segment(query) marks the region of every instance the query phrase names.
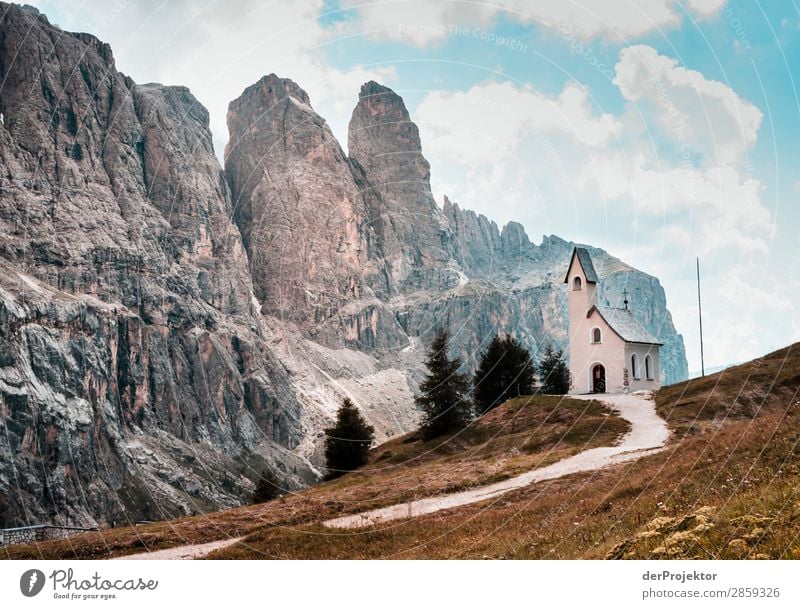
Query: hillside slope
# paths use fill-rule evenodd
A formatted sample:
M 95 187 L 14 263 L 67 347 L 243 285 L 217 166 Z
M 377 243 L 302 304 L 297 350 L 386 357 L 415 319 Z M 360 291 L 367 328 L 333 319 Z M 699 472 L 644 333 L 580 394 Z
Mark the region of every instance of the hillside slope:
M 577 447 L 566 439 L 582 425 L 579 443 L 592 436 L 603 411 L 579 413 L 568 404 L 538 403 L 517 416 L 518 401 L 508 404 L 461 437 L 430 445 L 405 437 L 378 447 L 365 470 L 267 504 L 133 529 L 118 529 L 35 546 L 8 548 L 5 555 L 10 558 L 98 557 L 241 536 L 245 540 L 214 554 L 214 558 L 686 558 L 800 558 L 800 395 L 800 343 L 709 377 L 665 387 L 657 396 L 657 408 L 675 432 L 666 450 L 633 463 L 528 487 L 489 501 L 358 531 L 330 531 L 319 524 L 327 517 L 393 503 L 399 498 L 432 494 L 490 478 L 493 465 L 521 457 L 520 447 L 541 445 L 541 462 L 552 459 L 555 439 L 571 451 Z M 622 433 L 618 423 L 605 432 Z M 496 423 L 504 433 L 494 433 Z
M 67 540 L 24 547 L 15 545 L 4 550 L 6 557 L 102 557 L 239 536 L 245 534 L 261 535 L 264 530 L 302 530 L 325 518 L 393 504 L 417 497 L 437 495 L 503 480 L 524 471 L 544 466 L 592 447 L 612 444 L 629 430 L 629 424 L 598 403 L 553 397 L 521 397 L 500 406 L 459 433 L 424 442 L 414 434 L 408 434 L 379 446 L 372 451 L 369 463 L 360 470 L 337 479 L 265 504 L 139 527 L 110 530 L 78 536 Z M 324 536 L 313 535 L 307 540 L 313 544 L 331 535 L 329 529 Z
M 269 557 L 294 558 L 647 558 L 800 558 L 800 343 L 714 375 L 666 387 L 657 396 L 657 408 L 675 432 L 665 451 L 629 464 L 533 486 L 490 501 L 371 529 L 332 534 L 316 524 L 290 529 L 266 527 L 212 557 L 243 558 Z

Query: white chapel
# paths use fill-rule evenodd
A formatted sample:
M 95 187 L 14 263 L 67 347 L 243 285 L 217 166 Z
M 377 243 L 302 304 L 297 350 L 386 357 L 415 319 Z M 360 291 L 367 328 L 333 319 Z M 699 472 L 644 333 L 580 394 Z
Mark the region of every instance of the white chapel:
M 659 342 L 634 317 L 626 296 L 623 309 L 597 305 L 597 287 L 598 279 L 588 249 L 576 247 L 573 251 L 565 279 L 568 290 L 569 336 L 569 367 L 572 378 L 571 393 L 579 394 L 592 393 L 619 393 L 632 391 L 657 389 L 660 385 Z

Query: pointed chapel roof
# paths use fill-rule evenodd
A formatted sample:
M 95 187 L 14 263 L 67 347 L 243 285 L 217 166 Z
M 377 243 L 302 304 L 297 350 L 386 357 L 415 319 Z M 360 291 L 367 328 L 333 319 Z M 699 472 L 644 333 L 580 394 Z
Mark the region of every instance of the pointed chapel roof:
M 575 247 L 572 254 L 566 276 L 563 283 L 567 283 L 570 271 L 577 256 L 577 258 L 584 272 L 587 282 L 592 283 L 597 283 L 598 279 L 589 252 L 586 248 L 579 247 Z
M 664 345 L 660 341 L 651 334 L 639 321 L 635 319 L 632 313 L 629 309 L 622 309 L 604 306 L 593 305 L 587 313 L 587 318 L 591 316 L 592 312 L 596 310 L 613 331 L 622 338 L 625 342 L 658 345 Z

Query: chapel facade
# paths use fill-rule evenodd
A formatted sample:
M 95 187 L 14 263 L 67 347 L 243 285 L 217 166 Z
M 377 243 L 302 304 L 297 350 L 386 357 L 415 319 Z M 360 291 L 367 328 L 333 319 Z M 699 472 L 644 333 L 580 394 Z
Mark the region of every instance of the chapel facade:
M 599 305 L 597 301 L 598 278 L 588 249 L 576 247 L 573 251 L 565 279 L 568 290 L 569 336 L 569 367 L 571 375 L 571 393 L 577 394 L 596 393 L 622 393 L 641 390 L 654 390 L 660 387 L 660 372 L 659 349 L 662 344 L 632 315 L 626 295 L 623 308 Z

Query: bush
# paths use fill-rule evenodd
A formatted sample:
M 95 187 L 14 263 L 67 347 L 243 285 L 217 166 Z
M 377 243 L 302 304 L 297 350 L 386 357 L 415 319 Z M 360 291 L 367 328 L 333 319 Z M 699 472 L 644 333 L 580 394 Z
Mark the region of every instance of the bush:
M 345 398 L 337 414 L 335 425 L 324 430 L 327 436 L 325 452 L 327 472 L 326 479 L 332 479 L 357 468 L 367 462 L 369 450 L 374 439 L 374 428 L 367 423 L 358 409 L 349 398 Z
M 480 412 L 485 412 L 513 397 L 532 394 L 534 390 L 534 367 L 529 354 L 512 336 L 496 336 L 484 353 L 473 379 L 475 401 Z
M 470 383 L 468 375 L 458 372 L 462 365 L 461 361 L 457 358 L 450 359 L 448 355 L 449 345 L 449 332 L 444 328 L 436 334 L 429 350 L 426 365 L 429 372 L 420 385 L 421 394 L 414 399 L 423 413 L 421 432 L 426 440 L 463 427 L 473 418 L 473 406 L 470 396 Z
M 571 385 L 571 376 L 568 368 L 563 356 L 563 351 L 559 349 L 555 349 L 550 345 L 548 345 L 542 358 L 539 365 L 539 375 L 542 383 L 541 394 L 563 395 L 569 392 Z
M 270 469 L 265 469 L 260 476 L 253 494 L 252 501 L 255 504 L 267 502 L 280 496 L 284 493 L 285 482 L 281 479 Z

